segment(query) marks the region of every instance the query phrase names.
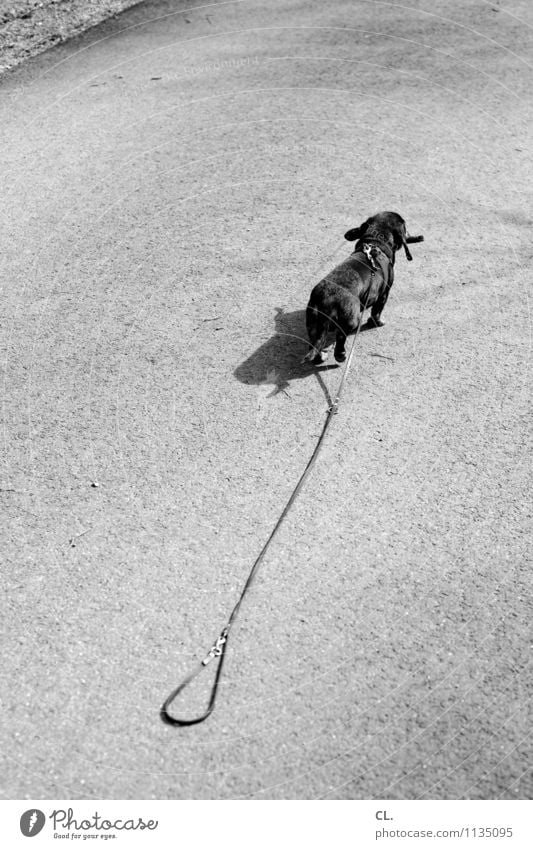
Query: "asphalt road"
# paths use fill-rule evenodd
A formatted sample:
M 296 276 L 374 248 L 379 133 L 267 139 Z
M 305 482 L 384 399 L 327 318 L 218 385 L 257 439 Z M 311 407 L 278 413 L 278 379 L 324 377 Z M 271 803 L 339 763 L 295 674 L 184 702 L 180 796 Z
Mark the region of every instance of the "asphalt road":
M 0 80 L 2 413 L 5 613 L 3 627 L 3 793 L 6 798 L 524 798 L 532 795 L 529 743 L 530 652 L 528 363 L 530 346 L 531 164 L 527 151 L 531 105 L 531 9 L 525 2 L 319 2 L 239 0 L 211 5 L 147 2 L 63 47 L 48 52 Z M 303 369 L 303 310 L 313 284 L 351 250 L 342 233 L 382 208 L 402 212 L 412 232 L 426 235 L 410 264 L 400 255 L 384 328 L 361 334 L 340 413 L 310 481 L 272 548 L 234 630 L 216 711 L 205 724 L 181 731 L 159 722 L 160 702 L 215 639 L 313 447 L 341 371 Z M 182 709 L 198 710 L 210 679 L 208 672 Z

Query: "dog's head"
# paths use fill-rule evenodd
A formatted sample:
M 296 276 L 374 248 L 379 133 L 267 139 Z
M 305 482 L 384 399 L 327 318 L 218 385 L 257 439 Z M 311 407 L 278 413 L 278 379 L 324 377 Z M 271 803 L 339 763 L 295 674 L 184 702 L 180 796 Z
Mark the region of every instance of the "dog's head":
M 371 240 L 389 247 L 394 255 L 399 248 L 404 247 L 407 259 L 412 261 L 412 256 L 407 246 L 410 243 L 423 241 L 424 236 L 409 236 L 406 229 L 406 221 L 396 212 L 381 212 L 369 218 L 358 227 L 348 230 L 345 234 L 345 238 L 349 241 L 358 241 Z

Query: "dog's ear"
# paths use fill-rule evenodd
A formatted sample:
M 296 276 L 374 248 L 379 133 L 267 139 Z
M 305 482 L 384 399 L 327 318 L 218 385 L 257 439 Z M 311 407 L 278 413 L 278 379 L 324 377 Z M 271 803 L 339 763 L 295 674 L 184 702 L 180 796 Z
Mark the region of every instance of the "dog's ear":
M 395 250 L 397 250 L 403 247 L 408 261 L 412 261 L 413 258 L 407 245 L 408 239 L 405 223 L 401 217 L 399 223 L 393 227 L 392 232 Z
M 369 224 L 373 219 L 369 218 L 362 223 L 359 227 L 353 228 L 349 230 L 345 233 L 345 239 L 349 241 L 353 241 L 363 239 L 368 228 Z
M 344 234 L 344 238 L 349 241 L 355 241 L 361 237 L 361 227 L 357 227 L 349 230 Z
M 396 250 L 400 249 L 401 247 L 405 246 L 407 234 L 405 224 L 401 218 L 400 222 L 393 227 L 392 232 L 393 237 L 394 241 L 394 246 Z

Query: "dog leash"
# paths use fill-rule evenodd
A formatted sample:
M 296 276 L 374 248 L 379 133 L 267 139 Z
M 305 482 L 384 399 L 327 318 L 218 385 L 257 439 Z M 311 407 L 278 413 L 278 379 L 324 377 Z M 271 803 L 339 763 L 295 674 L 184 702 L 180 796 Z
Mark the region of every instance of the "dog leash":
M 340 400 L 351 365 L 357 337 L 361 327 L 360 323 L 353 337 L 351 347 L 341 379 L 334 400 L 328 409 L 322 430 L 309 460 L 273 529 L 255 561 L 252 567 L 239 598 L 232 611 L 226 624 L 204 659 L 198 664 L 168 696 L 160 709 L 160 717 L 167 724 L 181 727 L 194 725 L 205 721 L 214 709 L 231 628 L 237 616 L 244 599 L 254 580 L 269 547 L 299 494 L 315 463 L 333 418 L 337 413 Z M 170 707 L 177 698 L 211 661 L 216 659 L 218 664 L 207 707 L 204 713 L 194 718 L 188 719 L 178 718 L 171 715 Z

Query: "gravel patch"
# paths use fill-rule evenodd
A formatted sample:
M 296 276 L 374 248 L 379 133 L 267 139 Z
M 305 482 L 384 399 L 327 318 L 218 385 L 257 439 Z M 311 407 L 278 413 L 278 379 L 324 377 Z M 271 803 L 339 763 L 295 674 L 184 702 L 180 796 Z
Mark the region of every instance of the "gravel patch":
M 20 64 L 24 61 L 60 43 L 137 4 L 139 0 L 0 0 L 0 74 Z

